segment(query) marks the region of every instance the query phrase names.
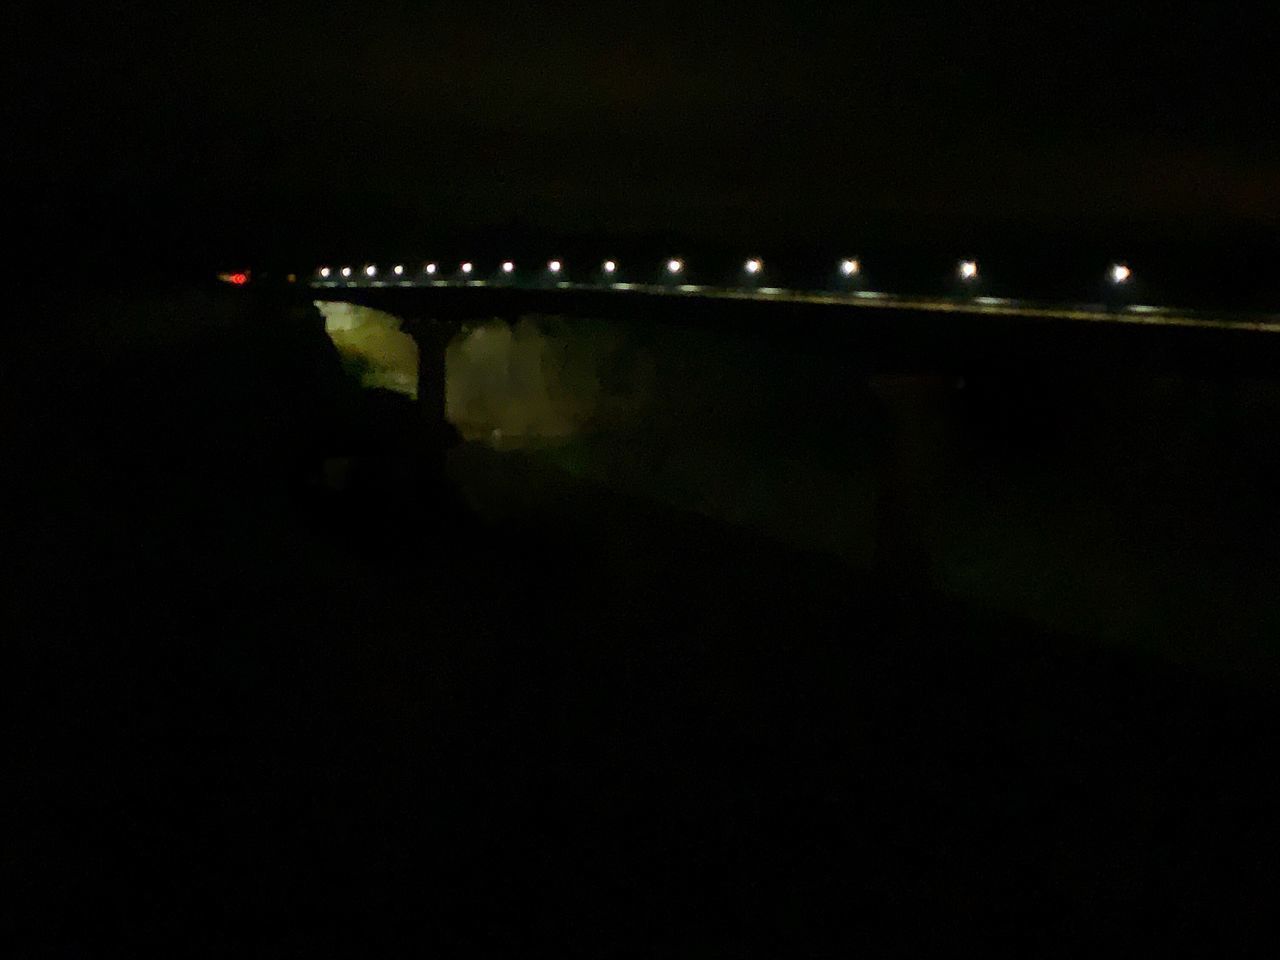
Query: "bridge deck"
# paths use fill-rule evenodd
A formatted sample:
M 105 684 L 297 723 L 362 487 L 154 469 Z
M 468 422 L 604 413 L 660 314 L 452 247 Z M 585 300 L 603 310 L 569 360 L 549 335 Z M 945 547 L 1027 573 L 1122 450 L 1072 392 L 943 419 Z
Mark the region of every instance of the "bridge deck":
M 311 283 L 305 291 L 316 299 L 344 301 L 379 309 L 409 319 L 471 320 L 543 314 L 640 323 L 669 323 L 779 341 L 780 350 L 843 351 L 851 367 L 883 372 L 970 374 L 985 370 L 1065 368 L 1085 373 L 1171 370 L 1211 375 L 1276 376 L 1280 365 L 1280 318 L 1213 315 L 1140 306 L 1110 310 L 1103 306 L 1037 304 L 991 298 L 965 300 L 915 298 L 868 292 L 840 293 L 775 289 L 736 289 L 691 285 L 552 283 L 535 286 L 483 281 L 378 281 Z
M 1112 308 L 1099 304 L 1073 304 L 1045 303 L 998 297 L 946 298 L 915 297 L 871 291 L 830 291 L 798 290 L 776 287 L 732 288 L 693 284 L 584 283 L 567 281 L 532 286 L 482 280 L 381 280 L 313 281 L 311 287 L 321 290 L 399 289 L 474 289 L 516 291 L 532 294 L 551 291 L 625 294 L 692 299 L 814 305 L 906 312 L 1076 321 L 1153 326 L 1186 327 L 1280 333 L 1280 315 L 1229 314 L 1150 305 L 1134 305 Z

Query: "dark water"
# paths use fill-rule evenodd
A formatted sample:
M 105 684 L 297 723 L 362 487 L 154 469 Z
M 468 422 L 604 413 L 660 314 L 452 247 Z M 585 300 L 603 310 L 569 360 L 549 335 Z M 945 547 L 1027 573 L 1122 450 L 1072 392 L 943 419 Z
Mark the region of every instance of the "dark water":
M 515 324 L 475 323 L 453 344 L 448 361 L 450 415 L 469 439 L 500 450 L 524 450 L 546 465 L 611 490 L 739 526 L 791 548 L 816 551 L 865 571 L 876 564 L 877 505 L 901 489 L 929 583 L 942 594 L 1088 640 L 1131 647 L 1245 673 L 1272 671 L 1280 628 L 1280 595 L 1271 587 L 1280 571 L 1280 507 L 1272 493 L 1280 476 L 1274 423 L 1280 422 L 1280 384 L 1257 376 L 1228 378 L 1162 370 L 1007 369 L 944 378 L 869 375 L 851 358 L 796 329 L 788 351 L 754 339 L 655 324 L 528 317 Z M 393 344 L 383 335 L 359 344 L 337 332 L 338 345 L 370 359 L 369 382 L 413 384 L 412 343 Z M 380 333 L 395 319 L 361 309 L 328 307 L 350 324 Z

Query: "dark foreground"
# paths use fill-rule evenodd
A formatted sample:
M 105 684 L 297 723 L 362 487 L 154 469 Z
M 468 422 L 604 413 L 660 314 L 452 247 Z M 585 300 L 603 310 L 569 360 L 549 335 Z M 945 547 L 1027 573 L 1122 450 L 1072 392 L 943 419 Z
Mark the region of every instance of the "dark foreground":
M 1276 704 L 1271 688 L 1055 636 L 724 527 L 569 479 L 529 457 L 456 449 L 453 476 L 505 517 L 483 521 L 449 486 L 425 486 L 405 443 L 413 423 L 393 401 L 345 385 L 326 341 L 297 330 L 271 338 L 234 324 L 131 357 L 81 354 L 74 385 L 19 377 L 26 414 L 11 432 L 19 482 L 6 516 L 5 625 L 19 660 L 7 679 L 3 936 L 7 955 L 94 955 L 159 948 L 175 955 L 360 955 L 757 956 L 902 955 L 982 949 L 1016 956 L 1077 956 L 1092 946 L 1133 950 L 1196 941 L 1229 953 L 1264 936 L 1273 906 Z M 363 453 L 364 473 L 344 495 L 329 494 L 305 476 L 333 448 Z

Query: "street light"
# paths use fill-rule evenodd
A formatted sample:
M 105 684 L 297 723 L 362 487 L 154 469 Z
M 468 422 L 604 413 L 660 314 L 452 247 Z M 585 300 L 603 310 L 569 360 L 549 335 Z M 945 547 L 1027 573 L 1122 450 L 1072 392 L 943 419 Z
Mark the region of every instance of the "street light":
M 603 269 L 606 273 L 611 274 L 615 273 L 617 269 L 617 263 L 612 260 L 606 260 L 603 265 Z
M 404 269 L 403 265 L 395 265 L 393 268 L 393 272 L 396 276 L 400 276 L 404 274 Z
M 348 266 L 341 268 L 341 275 L 345 278 L 349 278 L 352 273 L 352 268 Z
M 961 261 L 959 268 L 959 276 L 964 281 L 972 281 L 977 278 L 979 272 L 977 263 L 971 260 Z
M 365 275 L 371 278 L 377 275 L 377 267 L 373 265 L 368 265 L 365 269 Z
M 461 271 L 465 274 L 471 274 L 474 269 L 474 265 L 470 262 L 464 262 L 461 266 Z
M 763 268 L 763 262 L 758 258 L 752 258 L 747 261 L 745 265 L 746 272 L 753 275 L 760 273 Z
M 437 264 L 433 263 L 427 263 L 424 268 L 425 272 L 429 275 L 435 275 L 437 271 Z
M 507 261 L 502 264 L 502 272 L 509 274 L 513 273 L 515 267 L 514 263 L 510 261 Z
M 329 278 L 331 274 L 330 268 L 326 266 L 319 269 L 319 275 L 323 278 Z
M 560 260 L 553 260 L 548 263 L 548 268 L 551 273 L 556 274 L 561 272 L 563 265 Z
M 841 272 L 844 276 L 849 277 L 856 275 L 860 273 L 860 262 L 856 259 L 844 259 L 840 265 Z
M 1116 264 L 1111 267 L 1110 276 L 1113 284 L 1120 285 L 1126 283 L 1132 278 L 1133 274 L 1131 268 L 1124 264 Z
M 670 259 L 667 264 L 667 268 L 668 272 L 674 275 L 682 272 L 684 265 L 682 261 L 678 259 Z

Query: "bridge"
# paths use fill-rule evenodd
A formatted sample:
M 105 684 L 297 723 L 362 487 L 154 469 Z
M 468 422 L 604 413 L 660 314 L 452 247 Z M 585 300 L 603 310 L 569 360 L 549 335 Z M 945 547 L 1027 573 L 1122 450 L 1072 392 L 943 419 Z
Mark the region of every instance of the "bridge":
M 957 263 L 952 296 L 924 297 L 863 289 L 861 261 L 850 258 L 838 261 L 827 288 L 781 286 L 759 257 L 745 260 L 736 276 L 695 283 L 688 263 L 673 257 L 651 268 L 647 277 L 626 280 L 619 262 L 605 259 L 583 273 L 572 273 L 567 262 L 555 258 L 527 271 L 509 259 L 487 267 L 466 259 L 449 268 L 432 261 L 413 269 L 403 264 L 321 267 L 297 285 L 315 299 L 349 302 L 401 316 L 419 348 L 419 400 L 429 424 L 443 424 L 445 347 L 467 321 L 538 314 L 697 325 L 730 335 L 773 338 L 788 349 L 837 350 L 847 357 L 850 376 L 908 375 L 917 377 L 1034 376 L 1049 365 L 1085 376 L 1109 376 L 1132 372 L 1186 372 L 1200 375 L 1275 376 L 1280 367 L 1280 316 L 1242 315 L 1124 303 L 1135 274 L 1126 264 L 1114 263 L 1102 278 L 1114 295 L 1101 304 L 1047 303 L 982 295 L 981 268 L 975 260 Z
M 664 265 L 664 282 L 627 282 L 617 279 L 618 262 L 606 259 L 591 280 L 564 280 L 565 262 L 552 259 L 541 272 L 517 274 L 514 261 L 503 261 L 490 279 L 482 279 L 474 261 L 463 261 L 451 278 L 435 263 L 426 263 L 419 272 L 399 264 L 386 269 L 370 263 L 360 267 L 318 268 L 308 284 L 318 290 L 345 291 L 338 299 L 347 299 L 348 291 L 400 289 L 518 291 L 526 295 L 546 291 L 561 293 L 605 292 L 653 297 L 675 297 L 699 301 L 722 300 L 867 309 L 919 314 L 941 313 L 974 317 L 998 317 L 1266 332 L 1280 332 L 1280 315 L 1260 316 L 1122 302 L 1121 294 L 1134 278 L 1133 270 L 1124 264 L 1112 264 L 1105 277 L 1117 295 L 1104 304 L 1063 304 L 979 294 L 980 271 L 976 261 L 962 261 L 957 267 L 957 294 L 950 297 L 910 296 L 865 289 L 860 286 L 861 262 L 854 259 L 842 260 L 837 271 L 842 282 L 835 288 L 788 287 L 765 283 L 764 262 L 756 257 L 745 261 L 739 284 L 687 282 L 685 262 L 673 258 Z M 246 274 L 232 274 L 233 282 L 245 283 Z
M 1084 324 L 1246 334 L 1280 334 L 1280 316 L 1178 308 L 1131 302 L 1136 276 L 1128 264 L 1114 263 L 1104 272 L 1104 303 L 1059 303 L 983 295 L 984 278 L 976 260 L 958 262 L 949 296 L 902 295 L 865 288 L 861 260 L 843 259 L 820 286 L 811 274 L 792 285 L 782 285 L 760 258 L 748 258 L 733 277 L 720 270 L 696 283 L 685 260 L 673 257 L 635 280 L 623 280 L 619 261 L 607 260 L 571 279 L 567 263 L 556 258 L 527 271 L 508 259 L 489 271 L 469 259 L 450 269 L 432 261 L 415 270 L 402 264 L 318 267 L 306 284 L 325 298 L 393 308 L 428 304 L 447 316 L 470 312 L 471 316 L 545 312 L 608 317 L 642 314 L 648 318 L 733 324 L 735 330 L 747 330 L 762 322 L 767 328 L 791 318 L 832 325 L 824 334 L 875 336 L 881 341 L 912 336 L 914 350 L 930 351 L 945 345 L 947 357 L 959 346 L 962 356 L 976 339 L 995 330 L 1033 330 L 1038 337 L 1056 326 Z M 232 275 L 232 282 L 246 282 L 244 273 Z

